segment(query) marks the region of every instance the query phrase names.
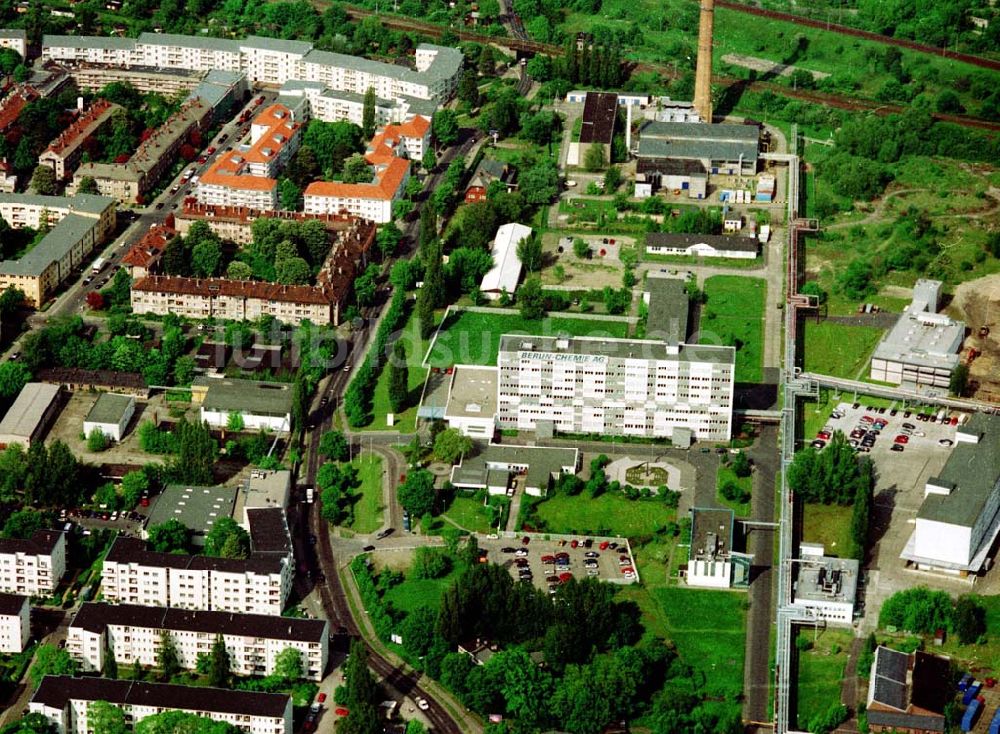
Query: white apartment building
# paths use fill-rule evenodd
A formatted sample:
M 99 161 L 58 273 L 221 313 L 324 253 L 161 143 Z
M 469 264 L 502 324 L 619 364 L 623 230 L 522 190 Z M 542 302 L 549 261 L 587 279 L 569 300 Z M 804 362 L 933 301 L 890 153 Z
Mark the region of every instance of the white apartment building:
M 127 721 L 132 725 L 147 717 L 167 711 L 183 711 L 230 724 L 249 734 L 292 734 L 292 701 L 289 695 L 184 686 L 92 677 L 45 676 L 29 702 L 29 711 L 43 716 L 53 724 L 58 734 L 91 734 L 93 728 L 88 725 L 88 707 L 95 701 L 105 701 L 123 709 Z
M 51 595 L 56 589 L 66 570 L 66 543 L 64 533 L 56 530 L 39 530 L 28 540 L 8 538 L 0 540 L 0 592 L 16 594 L 32 597 L 43 597 Z
M 0 48 L 10 48 L 17 52 L 24 59 L 27 54 L 27 32 L 22 29 L 0 29 Z
M 678 429 L 688 429 L 696 440 L 728 440 L 731 432 L 735 365 L 734 347 L 592 337 L 533 337 L 505 335 L 500 339 L 499 356 L 498 420 L 501 429 L 613 435 L 627 435 L 672 438 Z
M 118 537 L 106 557 L 102 572 L 102 586 L 105 599 L 112 603 L 176 607 L 180 608 L 252 614 L 280 615 L 291 587 L 293 571 L 291 558 L 253 554 L 247 559 L 229 559 L 161 553 L 147 550 L 142 540 Z
M 283 84 L 290 79 L 297 78 L 303 58 L 312 48 L 311 44 L 304 41 L 286 40 L 255 36 L 250 36 L 239 44 L 242 60 L 242 69 L 250 79 L 258 83 L 275 84 Z
M 359 126 L 363 126 L 364 94 L 332 89 L 320 82 L 309 82 L 292 79 L 285 83 L 279 91 L 278 102 L 294 110 L 297 117 L 320 120 L 326 122 L 349 121 Z M 375 126 L 383 126 L 395 123 L 403 123 L 418 114 L 431 119 L 437 107 L 436 102 L 407 97 L 398 97 L 392 100 L 375 97 Z
M 83 63 L 127 68 L 133 66 L 186 71 L 208 71 L 214 69 L 246 73 L 253 82 L 281 85 L 291 79 L 321 83 L 336 90 L 363 95 L 371 87 L 382 100 L 403 97 L 441 101 L 448 99 L 456 88 L 463 61 L 462 53 L 458 49 L 422 43 L 416 50 L 415 69 L 347 55 L 315 50 L 310 43 L 251 36 L 241 41 L 200 36 L 144 33 L 137 39 L 109 37 L 44 35 L 41 60 L 73 65 Z
M 29 596 L 0 593 L 0 653 L 15 654 L 22 652 L 28 644 L 30 637 L 30 611 Z
M 276 210 L 278 202 L 277 176 L 298 149 L 301 136 L 302 124 L 293 120 L 291 111 L 283 105 L 275 104 L 268 107 L 253 120 L 250 132 L 250 144 L 220 155 L 202 176 L 197 185 L 197 198 L 200 203 L 212 206 L 245 207 L 268 211 Z
M 300 619 L 271 616 L 96 603 L 84 603 L 68 629 L 66 650 L 79 662 L 84 672 L 101 672 L 110 649 L 117 661 L 139 661 L 142 665 L 155 666 L 163 634 L 167 632 L 176 646 L 181 667 L 188 670 L 196 669 L 199 655 L 209 654 L 218 636 L 222 637 L 230 658 L 233 674 L 249 676 L 265 676 L 274 673 L 277 655 L 290 646 L 300 651 L 303 663 L 302 678 L 321 681 L 328 662 L 329 623 L 324 620 Z

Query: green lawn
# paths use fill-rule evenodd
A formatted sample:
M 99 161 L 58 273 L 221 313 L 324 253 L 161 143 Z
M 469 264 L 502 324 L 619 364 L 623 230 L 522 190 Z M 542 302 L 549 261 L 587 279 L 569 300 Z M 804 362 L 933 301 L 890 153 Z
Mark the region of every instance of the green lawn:
M 361 484 L 358 490 L 359 498 L 354 504 L 354 519 L 349 528 L 359 533 L 371 533 L 382 527 L 383 517 L 382 459 L 376 455 L 353 460 L 352 464 L 357 470 Z
M 395 420 L 393 427 L 387 424 L 387 415 L 390 411 L 388 392 L 389 369 L 382 369 L 377 382 L 373 397 L 373 422 L 364 428 L 370 430 L 397 430 L 403 433 L 409 433 L 415 430 L 417 409 L 422 389 L 427 373 L 421 364 L 430 341 L 421 339 L 413 311 L 412 311 L 399 337 L 403 342 L 408 364 L 409 406 L 405 411 L 394 416 Z M 441 317 L 435 314 L 436 320 Z
M 493 529 L 489 523 L 489 516 L 486 508 L 481 501 L 471 496 L 459 494 L 452 501 L 447 510 L 443 513 L 443 517 L 466 530 L 479 533 L 490 533 Z
M 674 642 L 682 660 L 704 677 L 703 690 L 706 697 L 725 696 L 737 697 L 743 691 L 746 615 L 745 607 L 746 595 L 735 592 L 705 590 L 681 587 L 663 587 L 651 592 L 661 611 L 657 632 Z
M 960 645 L 957 636 L 948 634 L 942 647 L 934 649 L 934 652 L 950 656 L 966 669 L 972 667 L 982 671 L 984 675 L 991 675 L 995 677 L 1000 668 L 1000 636 L 996 632 L 1000 627 L 1000 595 L 976 595 L 976 601 L 986 609 L 986 626 L 988 633 L 982 644 Z M 881 643 L 884 638 L 899 641 L 913 636 L 908 634 L 884 635 L 880 631 L 878 639 Z M 925 648 L 930 649 L 934 645 L 929 634 L 925 639 Z
M 850 527 L 853 510 L 851 506 L 827 505 L 815 503 L 803 503 L 804 518 L 802 536 L 803 542 L 824 544 L 826 556 L 841 557 L 848 557 L 851 547 Z
M 728 482 L 733 482 L 750 492 L 752 489 L 752 476 L 748 477 L 737 477 L 734 471 L 727 466 L 720 465 L 717 474 L 717 489 L 716 500 L 724 506 L 733 509 L 736 515 L 742 517 L 750 516 L 751 502 L 742 503 L 738 502 L 732 502 L 724 498 L 719 490 Z
M 806 318 L 804 322 L 804 367 L 806 371 L 850 379 L 856 379 L 867 375 L 870 356 L 884 333 L 882 328 L 866 326 L 856 326 L 827 321 L 817 322 Z
M 798 655 L 798 669 L 796 695 L 796 714 L 799 729 L 806 730 L 811 718 L 824 713 L 834 704 L 840 700 L 841 684 L 853 635 L 847 630 L 799 628 L 798 635 L 812 641 L 814 647 Z
M 444 592 L 457 576 L 457 572 L 453 571 L 445 576 L 437 579 L 413 579 L 407 578 L 401 583 L 395 586 L 385 594 L 384 601 L 390 604 L 396 609 L 408 614 L 422 607 L 432 607 L 436 609 L 439 605 Z
M 594 499 L 584 494 L 574 496 L 564 495 L 554 495 L 536 505 L 536 517 L 543 522 L 547 532 L 571 534 L 577 533 L 633 537 L 652 533 L 676 519 L 676 510 L 656 500 L 629 500 L 620 494 L 605 493 Z
M 526 321 L 517 313 L 489 313 L 452 310 L 446 322 L 442 324 L 428 360 L 431 367 L 445 367 L 455 364 L 496 365 L 500 335 L 510 333 L 543 336 L 553 336 L 564 333 L 574 336 L 589 336 L 601 338 L 626 337 L 628 325 L 625 321 L 591 320 L 560 316 L 551 316 L 538 321 Z
M 766 280 L 739 276 L 720 275 L 707 278 L 703 286 L 707 302 L 702 307 L 699 342 L 706 344 L 720 344 L 737 346 L 736 359 L 736 382 L 761 382 L 764 333 L 764 311 L 766 299 Z

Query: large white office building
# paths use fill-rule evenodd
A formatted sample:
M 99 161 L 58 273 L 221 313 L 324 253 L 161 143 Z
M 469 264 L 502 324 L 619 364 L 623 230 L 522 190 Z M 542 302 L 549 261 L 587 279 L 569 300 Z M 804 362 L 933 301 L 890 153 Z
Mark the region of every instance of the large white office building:
M 914 568 L 964 577 L 981 571 L 985 566 L 991 548 L 1000 532 L 1000 438 L 1000 417 L 979 413 L 957 429 L 953 451 L 939 474 L 926 480 L 923 501 L 916 517 L 913 531 L 901 554 L 901 558 Z
M 102 568 L 102 590 L 106 600 L 115 603 L 252 614 L 281 615 L 291 586 L 293 574 L 292 557 L 278 554 L 252 554 L 248 559 L 228 559 L 194 555 L 179 555 L 149 551 L 142 540 L 118 537 L 108 552 Z
M 180 711 L 231 724 L 247 734 L 292 734 L 292 699 L 289 695 L 151 683 L 127 680 L 92 677 L 46 676 L 33 695 L 28 706 L 30 712 L 42 715 L 54 726 L 58 734 L 90 734 L 95 730 L 88 723 L 89 706 L 96 701 L 104 701 L 122 709 L 131 726 L 147 717 L 168 711 Z
M 676 429 L 687 429 L 696 440 L 728 440 L 731 432 L 735 363 L 735 348 L 655 341 L 582 337 L 533 337 L 505 335 L 500 339 L 499 356 L 498 420 L 500 428 L 533 431 L 674 438 Z
M 212 70 L 244 73 L 254 83 L 280 85 L 290 80 L 317 82 L 336 90 L 363 95 L 371 87 L 382 100 L 403 97 L 442 101 L 448 99 L 456 88 L 463 61 L 462 53 L 458 49 L 421 43 L 416 50 L 413 68 L 314 49 L 310 43 L 253 36 L 240 40 L 170 34 L 143 33 L 137 39 L 110 37 L 44 35 L 42 43 L 42 60 L 72 65 L 81 63 L 125 68 L 136 67 L 182 71 L 206 72 Z
M 951 376 L 960 361 L 959 354 L 965 333 L 965 324 L 937 311 L 940 304 L 943 283 L 939 281 L 920 279 L 915 283 L 912 302 L 904 311 L 895 325 L 882 339 L 873 353 L 870 368 L 870 378 L 878 381 L 919 387 L 938 388 L 945 391 L 949 389 Z
M 80 662 L 83 672 L 103 671 L 109 650 L 117 661 L 136 661 L 155 668 L 164 633 L 175 643 L 181 668 L 195 670 L 199 655 L 208 654 L 220 634 L 229 654 L 232 672 L 238 675 L 267 676 L 274 672 L 277 656 L 286 648 L 295 648 L 301 652 L 303 678 L 318 681 L 322 679 L 328 660 L 329 624 L 324 620 L 300 619 L 273 616 L 99 603 L 84 603 L 68 629 L 66 650 Z
M 36 597 L 50 596 L 56 589 L 66 570 L 66 543 L 64 534 L 60 531 L 52 530 L 39 530 L 34 533 L 30 539 L 0 538 L 0 592 Z

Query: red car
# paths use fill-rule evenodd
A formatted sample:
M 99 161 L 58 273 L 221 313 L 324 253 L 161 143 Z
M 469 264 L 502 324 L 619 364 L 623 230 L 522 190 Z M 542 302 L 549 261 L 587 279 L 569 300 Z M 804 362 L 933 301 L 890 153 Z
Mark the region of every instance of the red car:
M 599 544 L 599 548 L 602 552 L 603 551 L 607 549 L 609 545 L 609 541 L 603 541 Z
M 216 149 L 214 146 L 211 146 L 207 148 L 206 153 L 207 155 L 211 155 L 215 153 Z
M 828 440 L 832 437 L 830 433 L 825 431 L 822 431 L 817 434 L 817 438 L 820 439 L 824 440 Z
M 321 704 L 325 702 L 327 697 L 326 693 L 319 693 L 318 697 L 317 698 L 317 702 Z
M 894 443 L 899 444 L 907 444 L 909 440 L 909 437 L 905 435 L 897 435 L 894 439 Z
M 530 537 L 528 536 L 523 536 L 522 541 L 521 541 L 523 545 L 528 545 L 530 542 Z
M 348 709 L 341 707 L 337 707 L 339 708 L 335 708 L 334 712 L 337 716 L 346 717 L 349 713 Z
M 545 555 L 541 557 L 541 562 L 544 563 L 553 563 L 555 559 L 554 556 L 550 555 Z
M 578 547 L 578 541 L 574 539 L 575 540 L 571 540 L 570 547 L 574 549 Z
M 563 573 L 558 576 L 560 583 L 566 583 L 573 578 L 572 573 Z

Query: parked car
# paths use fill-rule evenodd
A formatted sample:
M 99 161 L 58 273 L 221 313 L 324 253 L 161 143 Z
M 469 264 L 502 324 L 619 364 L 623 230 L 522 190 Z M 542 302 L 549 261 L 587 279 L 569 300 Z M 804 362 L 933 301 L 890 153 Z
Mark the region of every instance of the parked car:
M 826 446 L 826 442 L 822 440 L 818 439 L 811 442 L 810 446 L 815 449 L 820 450 Z
M 514 553 L 516 549 L 512 547 L 503 547 L 502 549 L 501 547 L 501 552 L 505 554 L 509 554 Z
M 937 441 L 940 446 L 949 447 L 953 445 L 954 441 L 950 439 L 941 439 Z
M 915 430 L 916 426 L 914 424 L 907 422 L 902 423 L 902 428 L 911 430 Z
M 589 551 L 584 554 L 586 558 L 593 559 L 599 558 L 600 554 L 597 552 L 593 551 Z
M 899 434 L 894 439 L 894 444 L 905 444 L 909 442 L 909 437 L 905 435 Z
M 828 441 L 831 437 L 831 433 L 824 431 L 822 431 L 817 434 L 817 439 Z
M 523 548 L 521 548 L 516 550 L 515 555 L 516 557 L 521 558 L 528 556 L 528 550 Z
M 896 443 L 896 444 L 891 445 L 890 450 L 894 452 L 900 452 L 904 451 L 904 447 L 905 448 L 903 444 Z

